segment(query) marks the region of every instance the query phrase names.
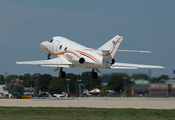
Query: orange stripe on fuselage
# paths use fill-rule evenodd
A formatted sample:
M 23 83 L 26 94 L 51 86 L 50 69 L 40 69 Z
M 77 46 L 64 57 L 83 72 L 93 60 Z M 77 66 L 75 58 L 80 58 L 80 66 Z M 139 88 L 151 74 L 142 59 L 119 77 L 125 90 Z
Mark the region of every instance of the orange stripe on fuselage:
M 113 53 L 114 50 L 118 42 L 119 43 L 121 42 L 119 40 L 123 37 L 120 37 L 116 42 L 111 52 L 105 55 L 99 54 L 98 52 L 99 55 L 104 56 L 108 56 Z
M 48 50 L 45 46 L 41 44 L 45 49 L 46 50 L 51 54 L 54 55 L 64 55 L 64 52 L 57 53 L 55 54 Z
M 102 64 L 99 60 L 87 53 L 77 50 L 76 51 L 78 52 L 86 55 L 92 58 Z M 41 44 L 47 51 L 53 55 L 64 55 L 64 52 L 62 52 L 55 54 L 48 50 L 45 46 Z M 68 50 L 65 51 L 70 52 L 71 52 L 75 54 L 80 58 L 81 58 L 78 54 L 72 51 Z
M 65 52 L 70 52 L 74 54 L 80 58 L 81 58 L 78 54 L 70 50 L 65 50 Z
M 78 52 L 86 55 L 94 59 L 100 63 L 102 64 L 99 60 L 87 53 L 77 50 L 76 51 Z

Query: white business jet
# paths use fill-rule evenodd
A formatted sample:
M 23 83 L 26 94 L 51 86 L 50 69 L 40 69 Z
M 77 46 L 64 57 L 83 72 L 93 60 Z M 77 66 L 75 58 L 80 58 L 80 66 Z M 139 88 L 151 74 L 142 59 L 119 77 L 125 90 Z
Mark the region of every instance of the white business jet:
M 92 69 L 91 76 L 94 79 L 98 77 L 97 71 L 98 72 L 100 73 L 99 69 L 105 68 L 118 69 L 127 69 L 148 68 L 165 68 L 162 66 L 149 65 L 135 64 L 121 63 L 115 62 L 114 57 L 115 53 L 118 52 L 133 52 L 150 53 L 150 51 L 143 51 L 123 50 L 118 50 L 118 48 L 121 43 L 123 39 L 123 37 L 119 35 L 116 35 L 116 36 L 97 49 L 91 49 L 70 40 L 66 38 L 59 36 L 53 37 L 51 40 L 42 42 L 40 45 L 43 51 L 47 53 L 48 55 L 48 60 L 31 61 L 17 62 L 15 63 L 19 64 L 23 64 L 36 65 L 48 67 L 53 67 L 57 68 L 53 71 L 57 71 L 60 70 L 59 75 L 60 78 L 65 78 L 65 71 L 63 71 L 63 68 L 72 68 L 77 67 L 84 68 L 88 68 Z M 51 54 L 57 58 L 51 59 L 50 58 Z

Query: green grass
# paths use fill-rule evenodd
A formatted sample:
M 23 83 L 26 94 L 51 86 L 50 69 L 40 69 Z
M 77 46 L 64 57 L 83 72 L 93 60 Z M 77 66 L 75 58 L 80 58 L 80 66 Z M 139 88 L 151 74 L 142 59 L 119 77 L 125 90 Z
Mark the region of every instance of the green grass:
M 53 107 L 0 107 L 0 120 L 36 120 L 34 119 L 41 120 L 83 120 L 81 119 L 86 120 L 166 120 L 164 119 L 171 120 L 175 120 L 175 109 L 171 110 L 167 110 L 143 109 L 117 109 L 97 108 L 77 108 L 69 107 L 71 108 Z

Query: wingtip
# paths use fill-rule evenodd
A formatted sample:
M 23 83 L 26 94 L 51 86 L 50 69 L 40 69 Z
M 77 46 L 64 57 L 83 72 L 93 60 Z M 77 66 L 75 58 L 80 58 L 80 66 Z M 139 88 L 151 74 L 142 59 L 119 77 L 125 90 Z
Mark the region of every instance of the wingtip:
M 158 66 L 158 68 L 166 69 L 165 68 L 167 67 L 162 66 Z

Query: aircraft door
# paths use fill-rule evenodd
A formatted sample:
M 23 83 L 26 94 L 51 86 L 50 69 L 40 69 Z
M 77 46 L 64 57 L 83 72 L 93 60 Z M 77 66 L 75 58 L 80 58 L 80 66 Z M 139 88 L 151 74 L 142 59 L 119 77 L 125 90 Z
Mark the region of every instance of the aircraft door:
M 59 43 L 61 43 L 57 40 L 54 40 L 54 42 L 52 48 L 53 53 L 55 54 L 59 52 L 59 48 L 57 47 L 59 47 Z

